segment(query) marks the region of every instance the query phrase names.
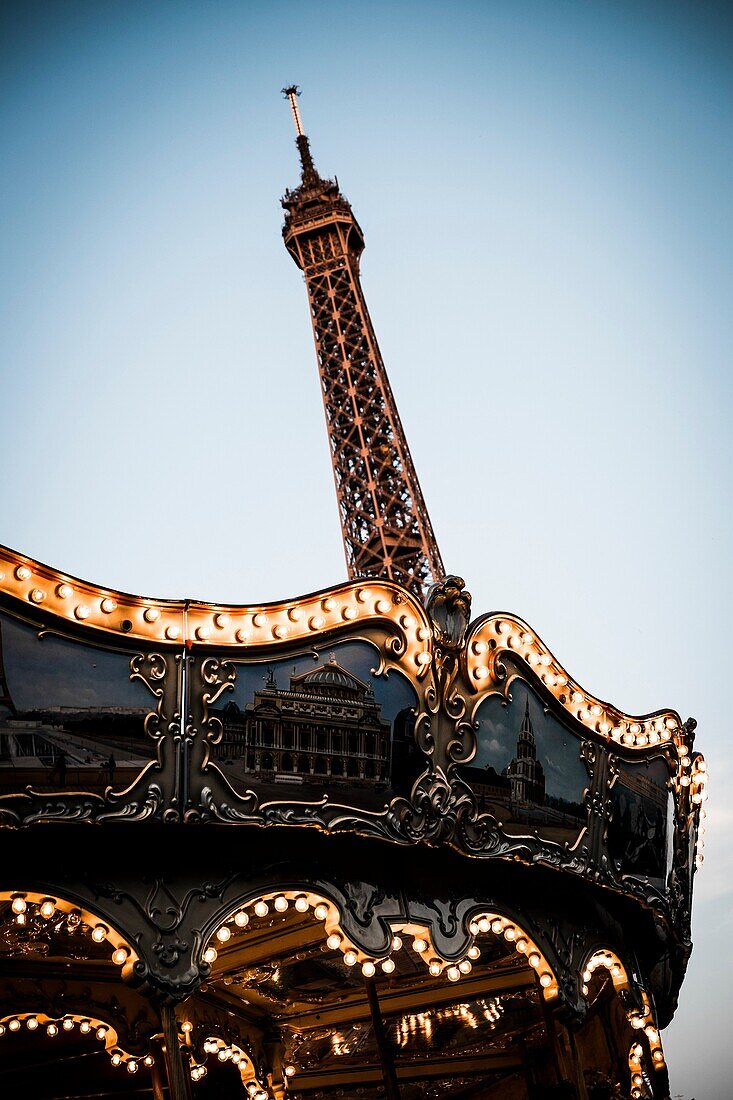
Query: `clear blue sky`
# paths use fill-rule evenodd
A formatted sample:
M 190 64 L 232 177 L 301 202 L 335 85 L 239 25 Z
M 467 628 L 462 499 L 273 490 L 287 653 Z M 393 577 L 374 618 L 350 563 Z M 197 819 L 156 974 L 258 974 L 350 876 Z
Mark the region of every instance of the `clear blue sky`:
M 345 572 L 304 289 L 280 239 L 280 194 L 298 180 L 290 119 L 278 89 L 300 82 L 304 118 L 321 172 L 336 173 L 365 230 L 364 285 L 447 567 L 466 576 L 478 610 L 515 609 L 536 627 L 563 663 L 589 688 L 633 712 L 669 705 L 697 717 L 713 780 L 708 857 L 697 887 L 694 952 L 676 1020 L 665 1036 L 674 1094 L 724 1100 L 729 1085 L 731 1000 L 728 942 L 733 931 L 733 811 L 725 793 L 733 778 L 727 735 L 731 541 L 731 27 L 725 9 L 698 3 L 321 3 L 30 3 L 3 4 L 0 40 L 0 348 L 0 541 L 78 575 L 143 594 L 251 601 L 302 593 L 341 580 Z

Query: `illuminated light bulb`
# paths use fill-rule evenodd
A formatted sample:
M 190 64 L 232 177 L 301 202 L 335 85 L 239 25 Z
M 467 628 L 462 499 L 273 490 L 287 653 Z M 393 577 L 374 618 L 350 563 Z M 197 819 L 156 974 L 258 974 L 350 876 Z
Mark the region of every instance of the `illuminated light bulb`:
M 227 925 L 223 925 L 217 930 L 216 935 L 218 940 L 223 943 L 229 940 L 231 936 L 231 929 Z
M 630 1021 L 631 1026 L 635 1029 L 639 1029 L 643 1028 L 644 1024 L 643 1019 L 641 1016 L 635 1014 L 631 1016 Z
M 533 666 L 537 665 L 539 658 L 534 652 L 530 652 L 527 656 L 527 660 L 530 665 Z
M 664 1056 L 661 1050 L 655 1050 L 652 1054 L 653 1061 L 660 1066 L 664 1061 Z
M 91 933 L 91 937 L 95 942 L 100 943 L 106 939 L 107 933 L 107 928 L 101 924 L 94 927 Z
M 81 1033 L 86 1034 L 90 1033 L 91 1027 L 91 1022 L 88 1020 L 82 1020 L 79 1025 Z
M 473 920 L 469 922 L 468 928 L 470 933 L 474 936 L 478 934 L 479 930 L 479 926 L 477 921 Z
M 62 1024 L 63 1030 L 69 1031 L 74 1028 L 74 1020 L 68 1017 L 63 1020 Z
M 35 588 L 30 591 L 29 595 L 29 599 L 34 603 L 39 604 L 43 602 L 46 598 L 46 594 L 43 590 L 38 588 Z
M 190 1033 L 193 1029 L 193 1024 L 189 1021 L 184 1021 L 181 1025 L 182 1032 L 186 1034 Z
M 241 643 L 245 643 L 249 637 L 249 632 L 245 630 L 240 628 L 236 632 L 235 636 L 237 641 Z
M 428 968 L 431 975 L 435 977 L 440 975 L 442 971 L 442 967 L 441 963 L 437 960 L 431 960 Z
M 479 655 L 485 652 L 487 648 L 487 646 L 485 642 L 481 640 L 477 640 L 473 642 L 472 648 L 475 654 Z
M 45 899 L 41 904 L 39 910 L 41 916 L 45 919 L 50 919 L 55 913 L 55 903 L 49 899 Z
M 166 626 L 165 635 L 169 640 L 177 640 L 180 636 L 180 630 L 177 626 L 171 625 L 167 627 Z
M 145 1066 L 149 1067 L 153 1065 L 154 1059 L 152 1055 L 147 1055 L 143 1060 Z
M 196 628 L 195 634 L 197 639 L 204 641 L 210 637 L 211 633 L 211 629 L 207 626 L 201 626 Z
M 612 966 L 611 973 L 613 977 L 618 978 L 622 976 L 622 968 L 617 964 Z
M 0 1024 L 0 1037 L 2 1037 L 5 1033 L 6 1029 L 4 1025 Z
M 572 701 L 578 703 L 583 702 L 583 697 L 582 693 L 578 691 L 574 691 L 572 694 Z
M 231 1060 L 233 1064 L 238 1065 L 243 1057 L 236 1051 L 233 1050 Z
M 295 900 L 294 905 L 295 909 L 300 913 L 304 913 L 308 911 L 309 906 L 309 902 L 307 898 L 303 895 L 299 895 Z
M 129 1073 L 133 1074 L 137 1072 L 138 1066 L 136 1060 L 130 1060 L 127 1064 L 127 1069 Z
M 538 967 L 540 963 L 540 956 L 535 950 L 528 955 L 528 961 L 530 965 L 534 968 Z
M 122 1057 L 118 1052 L 114 1052 L 111 1056 L 111 1061 L 112 1065 L 117 1066 L 121 1065 Z
M 52 1038 L 58 1034 L 58 1026 L 54 1023 L 49 1023 L 46 1029 L 47 1035 Z
M 282 895 L 278 895 L 274 901 L 274 907 L 277 911 L 281 913 L 286 911 L 289 907 L 289 902 L 287 898 Z
M 492 921 L 490 926 L 493 933 L 498 935 L 502 932 L 503 928 L 503 920 L 497 918 Z
M 25 912 L 26 908 L 26 902 L 24 898 L 19 896 L 13 898 L 11 905 L 11 908 L 14 914 L 20 914 Z
M 446 972 L 447 977 L 450 981 L 455 982 L 459 980 L 461 976 L 461 973 L 457 966 L 449 966 Z
M 273 636 L 277 639 L 282 639 L 288 635 L 288 630 L 286 626 L 280 624 L 276 624 L 272 629 Z
M 647 735 L 642 733 L 637 736 L 636 741 L 639 746 L 643 746 L 647 744 Z
M 269 911 L 269 908 L 267 904 L 263 899 L 259 899 L 254 906 L 254 910 L 255 914 L 259 917 L 263 917 L 267 915 Z
M 474 677 L 478 680 L 482 680 L 489 676 L 489 671 L 488 667 L 484 665 L 479 665 L 474 671 Z
M 686 787 L 690 785 L 690 780 L 689 776 L 682 776 L 680 780 L 681 785 Z
M 426 940 L 419 937 L 414 939 L 412 946 L 414 951 L 417 953 L 421 953 L 425 951 L 428 945 Z
M 682 757 L 680 762 L 683 767 L 689 767 L 691 762 L 691 761 L 690 757 L 686 755 L 686 756 Z
M 296 607 L 291 607 L 287 612 L 289 619 L 293 622 L 299 622 L 302 618 L 302 611 Z
M 391 607 L 391 603 L 389 601 L 382 599 L 376 601 L 375 610 L 380 614 L 386 614 L 390 611 Z
M 24 925 L 26 922 L 26 917 L 25 913 L 21 913 L 16 916 L 15 921 L 20 925 Z
M 68 599 L 72 595 L 73 591 L 72 587 L 66 583 L 60 583 L 56 589 L 56 593 L 59 598 L 63 600 Z
M 128 953 L 127 948 L 121 947 L 115 950 L 112 955 L 112 961 L 116 964 L 121 966 L 127 961 Z
M 143 613 L 143 616 L 146 622 L 153 623 L 157 621 L 160 617 L 160 610 L 154 607 L 146 607 Z
M 205 951 L 203 957 L 204 961 L 208 964 L 213 964 L 216 960 L 217 956 L 217 952 L 215 948 L 210 946 Z
M 525 953 L 528 948 L 528 942 L 525 938 L 520 936 L 515 943 L 515 950 L 520 953 Z
M 376 969 L 374 963 L 370 961 L 366 961 L 362 966 L 362 972 L 365 977 L 373 977 L 375 973 Z
M 357 610 L 350 606 L 345 606 L 342 610 L 342 616 L 345 620 L 350 621 L 354 620 L 357 616 Z
M 296 1072 L 296 1068 L 293 1064 L 289 1064 L 284 1067 L 284 1072 L 285 1076 L 289 1077 L 293 1076 Z
M 470 973 L 472 968 L 471 962 L 466 959 L 465 960 L 461 960 L 458 964 L 459 971 L 463 974 L 466 975 Z
M 77 619 L 82 621 L 88 618 L 90 613 L 90 608 L 86 605 L 80 604 L 75 607 L 74 612 Z
M 611 727 L 608 721 L 603 720 L 605 721 L 601 722 L 599 727 L 601 732 L 606 734 L 610 731 Z
M 403 945 L 403 942 L 401 937 L 395 934 L 392 938 L 392 947 L 393 951 L 397 951 L 401 949 Z
M 11 1019 L 8 1024 L 8 1028 L 11 1032 L 15 1032 L 19 1030 L 21 1025 L 19 1019 Z
M 417 637 L 419 641 L 426 641 L 431 636 L 429 628 L 423 627 L 419 627 L 417 631 Z
M 314 911 L 314 915 L 317 920 L 323 921 L 327 918 L 329 911 L 328 905 L 321 903 L 315 907 Z
M 483 917 L 479 919 L 478 924 L 479 931 L 483 933 L 487 933 L 491 928 L 491 923 L 487 917 Z
M 545 680 L 549 687 L 554 687 L 556 683 L 556 678 L 554 674 L 550 673 L 545 676 Z
M 114 612 L 117 608 L 117 604 L 115 600 L 109 597 L 105 597 L 101 602 L 100 606 L 103 613 L 110 614 Z
M 633 734 L 627 731 L 623 733 L 622 739 L 624 743 L 628 745 L 632 745 L 635 739 Z
M 29 1030 L 33 1031 L 37 1029 L 39 1025 L 39 1020 L 35 1017 L 28 1017 L 26 1021 L 26 1025 Z
M 479 948 L 475 944 L 468 948 L 467 954 L 469 958 L 475 961 L 479 958 L 481 953 Z
M 582 994 L 587 997 L 588 993 L 589 993 L 589 989 L 587 984 L 583 984 L 582 987 Z
M 395 963 L 393 959 L 388 958 L 381 962 L 381 967 L 384 973 L 387 974 L 394 972 L 395 968 Z
M 514 941 L 516 937 L 516 931 L 513 926 L 509 925 L 504 932 L 504 936 L 507 941 Z
M 348 966 L 352 966 L 356 964 L 357 960 L 357 954 L 352 950 L 348 950 L 344 955 L 344 963 Z
M 224 1061 L 228 1060 L 231 1056 L 231 1051 L 225 1047 L 218 1051 L 217 1057 L 220 1061 Z
M 312 630 L 320 630 L 324 626 L 325 620 L 320 616 L 312 616 L 309 622 L 309 625 Z
M 99 1026 L 95 1033 L 96 1037 L 99 1041 L 103 1041 L 107 1034 L 107 1028 L 103 1026 Z
M 417 664 L 422 667 L 423 667 L 429 664 L 431 660 L 430 654 L 426 652 L 421 652 L 417 654 L 415 659 Z
M 587 968 L 583 973 L 582 977 L 584 982 L 590 982 L 592 978 L 592 971 Z
M 216 613 L 214 616 L 214 620 L 215 626 L 219 629 L 226 629 L 230 625 L 231 619 L 230 615 L 227 613 Z
M 337 950 L 340 946 L 342 942 L 341 936 L 335 933 L 329 935 L 326 942 L 329 949 L 333 950 Z
M 16 568 L 15 573 L 18 580 L 24 581 L 30 578 L 31 574 L 31 570 L 27 566 L 21 565 Z
M 552 976 L 546 972 L 540 975 L 540 985 L 544 988 L 549 987 L 552 983 Z

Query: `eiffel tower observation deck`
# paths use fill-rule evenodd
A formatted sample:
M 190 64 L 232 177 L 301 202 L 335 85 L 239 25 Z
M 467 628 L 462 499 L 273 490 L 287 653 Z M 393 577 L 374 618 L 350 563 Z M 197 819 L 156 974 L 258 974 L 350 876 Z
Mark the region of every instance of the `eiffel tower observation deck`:
M 694 746 L 695 722 L 670 709 L 632 715 L 585 689 L 526 621 L 513 613 L 474 613 L 464 579 L 446 575 L 358 278 L 364 236 L 336 181 L 322 178 L 314 165 L 293 86 L 285 90 L 295 123 L 302 179 L 284 198 L 286 247 L 305 276 L 349 575 L 320 592 L 244 605 L 134 595 L 92 583 L 0 546 L 0 1077 L 7 1094 L 42 1100 L 139 1095 L 161 1100 L 331 1100 L 530 1100 L 670 1097 L 661 1031 L 674 1014 L 689 955 L 693 881 L 702 856 L 707 764 Z

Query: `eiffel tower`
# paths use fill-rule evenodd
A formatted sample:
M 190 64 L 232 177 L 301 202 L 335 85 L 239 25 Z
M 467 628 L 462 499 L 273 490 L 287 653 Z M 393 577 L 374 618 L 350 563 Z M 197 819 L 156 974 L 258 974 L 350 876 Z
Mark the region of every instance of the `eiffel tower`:
M 283 89 L 292 111 L 301 166 L 301 183 L 296 189 L 287 191 L 282 201 L 286 213 L 283 234 L 286 247 L 305 277 L 319 369 L 349 578 L 384 577 L 398 582 L 422 597 L 431 583 L 444 577 L 442 560 L 370 318 L 359 276 L 359 264 L 364 245 L 363 233 L 336 181 L 322 178 L 315 167 L 299 111 L 296 85 Z
M 10 711 L 11 715 L 15 716 L 17 712 L 10 693 L 4 667 L 3 648 L 2 623 L 0 620 L 0 710 L 4 708 Z

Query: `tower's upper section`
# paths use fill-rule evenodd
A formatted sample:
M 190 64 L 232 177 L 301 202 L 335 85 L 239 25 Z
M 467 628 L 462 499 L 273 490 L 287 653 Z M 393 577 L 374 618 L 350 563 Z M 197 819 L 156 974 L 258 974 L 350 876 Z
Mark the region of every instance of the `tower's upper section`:
M 283 234 L 285 245 L 306 279 L 349 577 L 384 577 L 397 581 L 422 597 L 430 584 L 444 576 L 443 565 L 369 315 L 359 277 L 359 260 L 364 247 L 364 235 L 336 181 L 322 178 L 317 171 L 301 121 L 295 85 L 283 90 L 292 110 L 301 165 L 301 182 L 295 189 L 287 191 L 282 201 L 286 213 Z

